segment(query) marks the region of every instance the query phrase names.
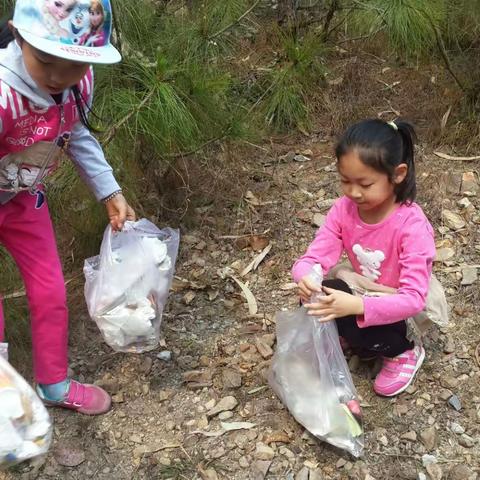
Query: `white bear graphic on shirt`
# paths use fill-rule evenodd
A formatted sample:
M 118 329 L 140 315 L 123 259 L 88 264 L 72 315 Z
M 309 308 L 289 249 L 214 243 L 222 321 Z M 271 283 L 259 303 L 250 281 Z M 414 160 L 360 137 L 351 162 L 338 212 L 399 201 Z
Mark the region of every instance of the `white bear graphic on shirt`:
M 364 249 L 360 244 L 355 244 L 352 249 L 355 254 L 360 265 L 360 269 L 363 275 L 373 281 L 375 281 L 380 277 L 381 273 L 379 270 L 381 264 L 386 258 L 384 253 L 380 250 L 374 250 Z

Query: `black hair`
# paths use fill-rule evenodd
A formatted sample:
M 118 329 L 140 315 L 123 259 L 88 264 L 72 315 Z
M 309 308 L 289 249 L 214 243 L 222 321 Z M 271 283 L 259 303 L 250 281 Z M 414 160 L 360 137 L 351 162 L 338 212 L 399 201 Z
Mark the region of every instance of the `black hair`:
M 89 122 L 88 113 L 90 112 L 95 115 L 80 91 L 79 86 L 74 84 L 71 88 L 71 90 L 74 96 L 75 102 L 81 123 L 90 130 L 95 132 L 99 131 Z M 15 36 L 12 30 L 7 23 L 13 18 L 13 12 L 12 12 L 2 20 L 0 24 L 0 49 L 6 48 L 11 42 L 15 40 Z M 18 32 L 17 35 L 21 38 Z
M 408 169 L 405 179 L 399 184 L 395 186 L 396 201 L 405 204 L 413 203 L 416 196 L 416 185 L 414 155 L 414 145 L 417 139 L 413 125 L 407 121 L 399 120 L 389 123 L 379 119 L 367 119 L 354 124 L 348 128 L 339 141 L 336 147 L 335 152 L 338 161 L 346 154 L 354 150 L 358 153 L 360 160 L 366 165 L 371 167 L 377 171 L 388 175 L 390 181 L 393 182 L 396 167 L 403 163 L 407 165 Z

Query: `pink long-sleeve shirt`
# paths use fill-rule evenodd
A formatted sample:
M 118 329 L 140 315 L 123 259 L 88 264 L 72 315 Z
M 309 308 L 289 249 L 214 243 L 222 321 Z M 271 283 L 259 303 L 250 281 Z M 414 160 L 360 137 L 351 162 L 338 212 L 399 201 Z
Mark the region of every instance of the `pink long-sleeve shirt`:
M 424 309 L 435 255 L 435 248 L 433 228 L 420 207 L 416 204 L 398 206 L 385 220 L 377 224 L 366 224 L 360 218 L 356 204 L 346 197 L 340 197 L 328 213 L 324 224 L 318 231 L 314 240 L 307 249 L 306 253 L 295 262 L 292 271 L 293 278 L 297 282 L 310 272 L 314 264 L 321 264 L 325 276 L 338 262 L 343 252 L 346 253 L 355 271 L 377 283 L 397 289 L 397 293 L 379 297 L 364 297 L 364 315 L 357 317 L 357 322 L 360 327 L 369 327 L 394 323 L 415 315 Z

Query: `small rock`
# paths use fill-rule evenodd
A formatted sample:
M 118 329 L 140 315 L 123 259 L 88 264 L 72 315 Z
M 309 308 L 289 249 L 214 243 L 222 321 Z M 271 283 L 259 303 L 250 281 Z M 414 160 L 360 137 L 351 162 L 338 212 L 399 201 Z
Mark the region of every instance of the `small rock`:
M 419 472 L 417 478 L 417 480 L 427 480 L 427 478 L 425 474 L 423 472 Z
M 304 155 L 299 154 L 294 156 L 293 160 L 297 162 L 306 162 L 312 160 Z
M 458 206 L 463 209 L 472 211 L 474 208 L 471 202 L 468 198 L 465 197 L 460 200 L 457 203 Z
M 295 479 L 296 480 L 309 480 L 309 469 L 306 467 L 302 467 L 300 471 L 296 474 Z
M 262 460 L 268 461 L 273 459 L 275 455 L 275 454 L 274 450 L 270 447 L 259 441 L 256 445 L 255 456 L 257 459 Z
M 112 402 L 115 403 L 123 403 L 124 401 L 124 399 L 123 392 L 120 392 L 112 396 Z
M 459 424 L 455 422 L 452 422 L 450 426 L 450 430 L 454 433 L 460 435 L 464 433 L 465 433 L 465 429 Z
M 322 210 L 325 209 L 330 209 L 333 205 L 335 203 L 336 199 L 327 199 L 323 200 L 320 200 L 316 202 L 317 207 Z
M 318 468 L 314 468 L 310 470 L 310 475 L 309 480 L 323 480 L 323 475 L 322 471 Z
M 291 450 L 284 446 L 282 446 L 281 448 L 280 446 L 279 452 L 280 454 L 285 456 L 286 457 L 291 461 L 295 459 L 295 455 Z
M 368 473 L 367 473 L 364 479 L 365 480 L 376 480 L 375 478 Z
M 422 465 L 425 467 L 433 463 L 437 463 L 438 462 L 436 457 L 433 455 L 428 454 L 424 454 L 422 457 Z
M 291 151 L 286 154 L 278 157 L 280 161 L 286 162 L 290 162 L 293 161 L 296 155 L 296 153 L 292 151 Z
M 262 480 L 265 478 L 272 463 L 271 461 L 260 460 L 256 460 L 252 465 L 253 480 Z
M 442 400 L 446 401 L 453 395 L 452 391 L 447 389 L 443 389 L 439 394 L 439 398 Z
M 466 223 L 464 219 L 460 215 L 450 210 L 446 210 L 446 209 L 442 211 L 442 216 L 445 223 L 450 229 L 455 230 L 459 230 L 465 227 Z
M 85 461 L 85 450 L 66 445 L 60 445 L 55 448 L 54 452 L 54 457 L 58 464 L 62 466 L 71 467 L 75 467 L 79 465 Z
M 310 149 L 306 149 L 300 152 L 303 155 L 310 157 L 313 155 L 313 151 Z
M 326 216 L 320 213 L 315 213 L 313 216 L 312 221 L 312 225 L 318 227 L 322 227 L 325 222 L 326 218 Z
M 417 440 L 417 435 L 415 431 L 408 431 L 401 435 L 401 438 L 413 442 Z
M 261 339 L 257 338 L 256 341 L 256 346 L 258 350 L 258 351 L 263 358 L 266 359 L 270 358 L 273 354 L 273 352 L 272 348 Z
M 470 467 L 464 464 L 456 465 L 449 471 L 448 480 L 477 480 L 477 474 L 472 471 Z
M 324 478 L 324 477 L 320 469 L 316 468 L 312 469 L 310 469 L 310 473 L 309 480 L 323 480 Z
M 161 360 L 164 361 L 170 361 L 172 357 L 172 352 L 167 350 L 166 350 L 158 353 L 156 357 Z
M 217 447 L 219 448 L 215 448 L 209 452 L 212 459 L 216 459 L 220 458 L 225 455 L 226 451 L 224 447 L 222 446 Z
M 336 468 L 339 469 L 345 466 L 347 462 L 348 461 L 343 458 L 342 457 L 338 459 L 336 463 Z
M 212 399 L 209 400 L 204 406 L 206 410 L 211 410 L 216 404 L 216 400 L 212 398 Z
M 474 446 L 474 442 L 473 438 L 472 438 L 466 434 L 463 434 L 459 437 L 458 442 L 461 446 L 462 446 L 466 448 L 471 448 Z
M 132 434 L 129 438 L 130 441 L 134 443 L 141 444 L 142 442 L 142 438 L 137 434 Z
M 478 274 L 477 269 L 476 267 L 467 266 L 467 267 L 462 268 L 462 278 L 461 285 L 466 286 L 471 285 L 476 282 L 478 278 Z
M 218 475 L 214 469 L 210 468 L 209 469 L 203 470 L 204 469 L 199 470 L 199 473 L 202 479 L 203 480 L 218 480 Z
M 443 375 L 440 381 L 443 387 L 450 389 L 455 389 L 458 385 L 458 379 L 452 376 L 447 374 L 448 375 Z
M 245 469 L 249 467 L 250 465 L 249 461 L 248 460 L 245 456 L 243 456 L 239 458 L 238 462 L 240 466 L 240 467 Z
M 218 416 L 219 420 L 224 421 L 232 418 L 234 415 L 232 411 L 222 411 L 224 412 L 220 412 Z
M 166 466 L 171 466 L 171 462 L 172 463 L 170 458 L 164 455 L 161 455 L 158 460 L 161 465 Z
M 236 371 L 230 368 L 227 368 L 222 371 L 222 376 L 223 384 L 225 388 L 230 389 L 239 388 L 242 384 L 242 378 L 239 372 Z
M 428 452 L 432 450 L 436 447 L 437 441 L 437 432 L 434 426 L 432 426 L 420 432 L 420 439 L 424 445 Z
M 454 352 L 455 350 L 455 345 L 454 341 L 452 337 L 448 336 L 445 341 L 444 347 L 443 349 L 444 353 L 445 353 L 449 354 Z
M 221 412 L 233 410 L 238 404 L 238 402 L 236 398 L 232 396 L 226 396 L 221 399 L 216 406 L 207 412 L 208 417 L 209 416 L 214 416 Z
M 477 181 L 475 173 L 470 171 L 471 172 L 464 172 L 462 176 L 461 191 L 462 194 L 469 193 L 477 193 L 479 189 L 479 185 Z
M 458 396 L 454 394 L 448 400 L 448 404 L 457 411 L 460 411 L 462 408 L 461 402 Z
M 426 469 L 431 479 L 432 480 L 441 480 L 443 476 L 443 473 L 441 468 L 437 463 L 434 463 L 427 465 Z
M 439 248 L 436 252 L 435 261 L 439 262 L 443 262 L 447 261 L 451 259 L 455 256 L 455 250 L 452 248 L 446 247 L 444 248 Z

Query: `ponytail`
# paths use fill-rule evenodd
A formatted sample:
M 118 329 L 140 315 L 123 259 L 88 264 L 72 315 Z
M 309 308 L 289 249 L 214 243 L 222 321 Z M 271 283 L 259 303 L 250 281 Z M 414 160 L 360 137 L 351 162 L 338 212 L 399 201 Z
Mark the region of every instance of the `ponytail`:
M 396 186 L 395 190 L 397 201 L 401 203 L 410 203 L 415 200 L 417 191 L 416 184 L 416 177 L 414 157 L 414 146 L 417 140 L 417 137 L 413 125 L 406 121 L 399 120 L 395 122 L 400 136 L 402 140 L 402 163 L 406 164 L 408 168 L 406 176 L 402 183 Z

